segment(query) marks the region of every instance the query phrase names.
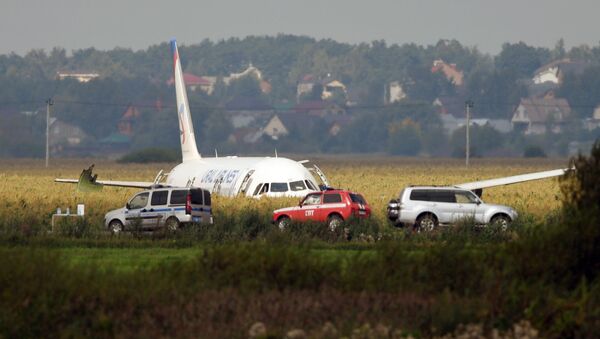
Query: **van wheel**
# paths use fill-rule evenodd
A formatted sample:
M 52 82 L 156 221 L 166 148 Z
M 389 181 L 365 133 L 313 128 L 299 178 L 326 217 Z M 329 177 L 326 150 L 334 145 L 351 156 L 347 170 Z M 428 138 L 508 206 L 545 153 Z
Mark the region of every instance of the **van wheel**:
M 290 223 L 290 218 L 286 216 L 283 216 L 278 219 L 277 224 L 280 230 L 283 230 L 289 227 Z
M 166 229 L 169 231 L 176 231 L 180 226 L 179 220 L 178 219 L 174 217 L 171 217 L 167 219 L 165 223 Z
M 431 213 L 427 213 L 420 216 L 419 217 L 416 221 L 415 226 L 415 231 L 420 232 L 426 232 L 433 231 L 438 225 L 438 221 L 436 217 L 432 214 Z
M 343 220 L 339 215 L 335 214 L 328 216 L 328 227 L 330 230 L 331 231 L 335 231 L 338 226 L 340 226 L 343 221 Z
M 108 227 L 110 231 L 114 234 L 118 234 L 122 232 L 123 230 L 123 226 L 122 222 L 116 219 L 110 222 Z

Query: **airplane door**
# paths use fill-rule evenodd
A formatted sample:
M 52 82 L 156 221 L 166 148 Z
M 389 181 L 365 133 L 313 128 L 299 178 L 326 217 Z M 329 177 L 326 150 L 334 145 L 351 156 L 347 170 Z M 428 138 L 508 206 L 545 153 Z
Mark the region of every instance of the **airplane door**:
M 252 180 L 251 178 L 255 171 L 254 170 L 250 170 L 244 177 L 240 186 L 239 191 L 238 189 L 238 194 L 245 195 L 247 194 L 247 191 L 250 186 L 251 188 L 251 184 Z

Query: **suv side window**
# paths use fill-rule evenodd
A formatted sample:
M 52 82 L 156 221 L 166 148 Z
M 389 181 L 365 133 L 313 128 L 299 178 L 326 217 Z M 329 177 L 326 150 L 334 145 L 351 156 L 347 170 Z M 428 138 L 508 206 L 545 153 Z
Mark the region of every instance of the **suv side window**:
M 430 201 L 430 197 L 429 196 L 428 191 L 424 190 L 412 190 L 410 194 L 410 200 L 417 201 Z
M 137 195 L 129 201 L 129 209 L 137 209 L 142 208 L 146 206 L 148 202 L 149 192 L 144 192 Z
M 311 194 L 306 197 L 302 203 L 302 205 L 306 206 L 307 205 L 316 205 L 321 204 L 322 195 L 321 193 L 317 193 L 315 194 Z
M 456 203 L 456 198 L 453 191 L 445 190 L 440 190 L 438 191 L 429 191 L 430 201 L 436 202 L 451 203 Z
M 342 202 L 342 199 L 340 194 L 339 193 L 336 193 L 332 194 L 324 194 L 323 203 L 327 204 L 328 203 L 338 203 Z
M 477 203 L 477 200 L 474 195 L 469 192 L 463 191 L 456 191 L 455 194 L 456 202 L 459 203 L 473 203 L 471 204 Z
M 151 204 L 152 206 L 161 205 L 166 205 L 167 201 L 168 191 L 166 190 L 162 190 L 164 191 L 154 191 L 152 194 L 151 200 Z
M 170 204 L 173 205 L 182 205 L 186 203 L 186 200 L 187 190 L 173 190 L 171 193 Z

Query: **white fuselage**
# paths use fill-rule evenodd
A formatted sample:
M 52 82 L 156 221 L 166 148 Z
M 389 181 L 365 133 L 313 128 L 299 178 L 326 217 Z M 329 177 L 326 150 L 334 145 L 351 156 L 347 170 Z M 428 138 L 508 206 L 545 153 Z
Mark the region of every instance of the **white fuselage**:
M 317 182 L 307 168 L 300 163 L 286 158 L 256 157 L 223 157 L 221 158 L 202 158 L 183 162 L 172 169 L 166 181 L 166 185 L 184 187 L 188 185 L 205 189 L 222 196 L 232 196 L 241 195 L 258 197 L 262 196 L 279 197 L 287 196 L 302 197 L 318 188 Z

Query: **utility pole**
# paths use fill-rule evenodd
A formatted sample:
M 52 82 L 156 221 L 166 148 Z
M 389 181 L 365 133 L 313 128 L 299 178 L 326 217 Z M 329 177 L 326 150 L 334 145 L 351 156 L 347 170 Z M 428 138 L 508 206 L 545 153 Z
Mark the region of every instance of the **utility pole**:
M 466 167 L 469 167 L 470 149 L 470 136 L 469 132 L 470 126 L 470 110 L 473 106 L 474 105 L 473 101 L 469 100 L 468 99 L 465 103 L 466 111 Z
M 46 169 L 49 165 L 49 143 L 50 123 L 50 111 L 52 104 L 53 106 L 53 102 L 52 98 L 48 98 L 46 101 L 46 148 L 45 165 Z

